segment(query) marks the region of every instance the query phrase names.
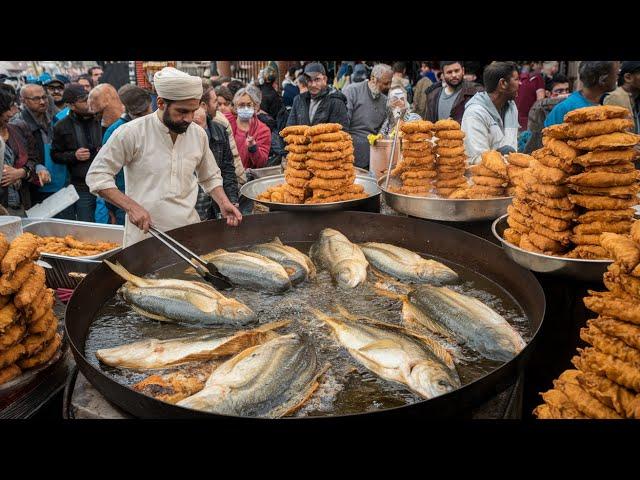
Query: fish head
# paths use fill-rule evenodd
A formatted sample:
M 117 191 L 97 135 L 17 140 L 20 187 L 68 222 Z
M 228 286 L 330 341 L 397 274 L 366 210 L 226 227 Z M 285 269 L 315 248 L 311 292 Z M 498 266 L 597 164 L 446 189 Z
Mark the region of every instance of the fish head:
M 335 278 L 338 284 L 343 287 L 354 288 L 366 279 L 366 267 L 356 261 L 346 260 L 339 263 L 336 267 L 336 273 Z
M 232 318 L 243 322 L 255 319 L 255 314 L 249 307 L 238 301 L 234 299 L 226 299 L 229 301 L 222 301 L 219 303 L 220 307 L 220 313 L 222 317 L 228 318 Z
M 409 384 L 412 389 L 421 395 L 426 398 L 433 398 L 445 394 L 454 390 L 460 386 L 460 381 L 456 373 L 450 371 L 444 366 L 434 362 L 421 361 L 412 366 L 409 376 Z

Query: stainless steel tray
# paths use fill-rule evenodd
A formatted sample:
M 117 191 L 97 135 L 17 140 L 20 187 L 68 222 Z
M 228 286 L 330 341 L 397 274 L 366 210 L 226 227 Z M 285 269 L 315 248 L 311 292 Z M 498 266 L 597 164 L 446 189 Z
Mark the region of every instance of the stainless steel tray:
M 256 180 L 257 179 L 275 175 L 283 175 L 283 170 L 282 165 L 277 165 L 273 166 L 254 169 L 248 169 Z M 358 167 L 354 167 L 357 175 L 368 175 L 370 171 Z
M 435 196 L 429 197 L 412 196 L 391 192 L 384 188 L 386 176 L 382 176 L 378 181 L 385 203 L 397 212 L 420 218 L 432 220 L 457 222 L 474 221 L 483 221 L 492 220 L 506 213 L 508 207 L 511 203 L 513 197 L 504 197 L 485 199 L 452 199 L 440 198 Z M 399 179 L 391 177 L 389 186 L 400 187 Z
M 372 177 L 356 175 L 355 183 L 363 186 L 368 197 L 360 199 L 320 204 L 291 204 L 272 202 L 257 199 L 258 196 L 269 188 L 284 183 L 285 179 L 284 175 L 276 175 L 257 179 L 247 183 L 241 187 L 240 194 L 248 198 L 264 205 L 268 207 L 272 210 L 314 212 L 324 211 L 347 210 L 363 204 L 380 195 L 380 190 L 376 182 Z
M 492 231 L 494 235 L 502 244 L 504 250 L 507 255 L 518 264 L 535 272 L 544 273 L 569 277 L 577 280 L 589 282 L 600 282 L 608 266 L 613 260 L 595 260 L 575 259 L 545 255 L 532 252 L 522 249 L 504 240 L 503 233 L 508 227 L 507 220 L 507 215 L 503 215 L 494 221 L 492 225 Z

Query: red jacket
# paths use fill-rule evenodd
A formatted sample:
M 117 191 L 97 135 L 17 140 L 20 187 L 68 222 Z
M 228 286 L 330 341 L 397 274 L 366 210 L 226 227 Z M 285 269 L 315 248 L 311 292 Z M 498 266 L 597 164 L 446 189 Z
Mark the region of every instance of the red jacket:
M 271 145 L 271 131 L 266 125 L 254 116 L 251 120 L 248 132 L 243 132 L 238 128 L 236 118 L 233 114 L 227 112 L 225 115 L 229 121 L 232 129 L 239 154 L 244 168 L 260 168 L 266 166 L 269 156 Z M 256 142 L 257 150 L 251 154 L 248 149 L 246 139 L 247 135 L 253 136 Z

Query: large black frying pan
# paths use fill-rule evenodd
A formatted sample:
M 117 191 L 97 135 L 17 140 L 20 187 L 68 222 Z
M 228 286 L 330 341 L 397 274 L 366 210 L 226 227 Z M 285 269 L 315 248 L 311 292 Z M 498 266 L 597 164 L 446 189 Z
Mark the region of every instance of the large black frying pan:
M 203 222 L 170 231 L 173 237 L 197 253 L 209 252 L 216 248 L 233 248 L 272 240 L 276 235 L 284 242 L 314 242 L 323 228 L 329 227 L 339 230 L 353 242 L 374 241 L 391 243 L 419 252 L 425 252 L 425 244 L 429 253 L 465 266 L 481 274 L 510 292 L 529 318 L 534 335 L 526 348 L 510 361 L 490 373 L 459 389 L 443 396 L 406 406 L 369 413 L 339 417 L 342 421 L 353 418 L 374 418 L 400 416 L 417 416 L 421 418 L 439 418 L 454 417 L 487 401 L 514 383 L 528 360 L 545 312 L 545 298 L 542 288 L 532 274 L 509 259 L 500 247 L 478 237 L 450 227 L 418 219 L 359 212 L 322 212 L 313 215 L 285 212 L 247 216 L 238 228 L 227 227 L 224 220 Z M 66 330 L 74 357 L 82 373 L 106 398 L 133 415 L 144 418 L 173 418 L 204 417 L 214 419 L 230 419 L 226 416 L 194 411 L 163 402 L 141 394 L 117 382 L 90 363 L 84 355 L 85 341 L 94 317 L 104 302 L 112 298 L 123 281 L 103 263 L 88 274 L 75 291 L 66 311 Z M 176 257 L 155 239 L 150 238 L 125 249 L 111 257 L 111 261 L 119 261 L 133 273 L 142 275 L 176 263 Z M 289 418 L 285 421 L 321 421 L 328 417 Z M 249 422 L 258 420 L 243 418 Z

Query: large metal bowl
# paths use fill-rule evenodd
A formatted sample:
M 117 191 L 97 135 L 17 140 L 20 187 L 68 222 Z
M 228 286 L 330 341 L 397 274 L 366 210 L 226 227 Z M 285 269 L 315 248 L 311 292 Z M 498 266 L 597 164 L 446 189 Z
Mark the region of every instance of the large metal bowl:
M 397 212 L 420 218 L 431 220 L 459 222 L 492 220 L 506 213 L 507 208 L 511 203 L 513 197 L 504 197 L 485 199 L 450 199 L 434 197 L 411 196 L 393 192 L 385 189 L 386 176 L 382 176 L 378 181 L 385 203 L 391 208 Z M 390 186 L 400 187 L 399 180 L 392 177 L 390 181 Z
M 311 212 L 349 210 L 366 204 L 380 195 L 380 190 L 377 185 L 376 180 L 371 177 L 357 175 L 354 183 L 362 185 L 368 197 L 352 200 L 319 204 L 292 204 L 273 202 L 258 199 L 258 196 L 269 188 L 285 183 L 285 175 L 274 175 L 247 182 L 240 190 L 240 194 L 254 201 L 262 204 L 268 207 L 272 211 L 280 210 L 285 211 Z
M 576 259 L 552 256 L 531 252 L 520 248 L 504 240 L 503 233 L 509 227 L 507 223 L 507 215 L 504 215 L 494 221 L 492 225 L 492 231 L 495 237 L 501 242 L 507 256 L 520 265 L 534 272 L 545 273 L 569 277 L 577 280 L 589 282 L 599 282 L 612 260 L 594 260 Z
M 254 169 L 249 169 L 247 170 L 254 179 L 263 178 L 268 176 L 279 175 L 283 174 L 283 168 L 281 164 L 272 166 Z M 368 175 L 368 170 L 363 169 L 358 167 L 354 167 L 357 175 Z

